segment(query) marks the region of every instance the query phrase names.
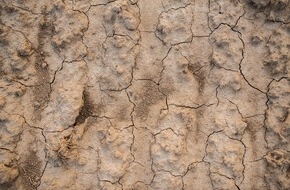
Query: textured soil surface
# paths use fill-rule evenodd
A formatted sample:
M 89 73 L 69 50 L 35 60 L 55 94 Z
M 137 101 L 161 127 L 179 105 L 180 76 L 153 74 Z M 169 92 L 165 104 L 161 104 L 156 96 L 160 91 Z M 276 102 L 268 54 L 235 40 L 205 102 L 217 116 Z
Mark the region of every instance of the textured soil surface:
M 290 0 L 53 0 L 0 0 L 0 190 L 9 190 L 164 190 L 290 190 Z

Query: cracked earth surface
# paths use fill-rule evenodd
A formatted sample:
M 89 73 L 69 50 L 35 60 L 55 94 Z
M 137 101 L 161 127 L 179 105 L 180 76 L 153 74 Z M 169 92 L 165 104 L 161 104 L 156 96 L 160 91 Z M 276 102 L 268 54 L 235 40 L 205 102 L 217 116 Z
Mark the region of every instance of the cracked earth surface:
M 111 190 L 164 190 L 207 190 L 211 189 L 226 190 L 267 190 L 290 190 L 290 1 L 286 0 L 99 0 L 57 0 L 53 1 L 13 0 L 0 0 L 0 190 L 92 190 L 96 189 Z

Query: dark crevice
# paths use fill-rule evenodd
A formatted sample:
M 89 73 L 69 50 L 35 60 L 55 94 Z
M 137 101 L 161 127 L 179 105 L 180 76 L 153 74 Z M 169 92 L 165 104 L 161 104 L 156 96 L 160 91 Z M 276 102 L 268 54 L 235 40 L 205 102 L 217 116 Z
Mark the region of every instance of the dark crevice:
M 84 89 L 83 94 L 83 105 L 80 111 L 78 116 L 77 116 L 74 124 L 72 125 L 75 126 L 79 125 L 83 123 L 84 123 L 89 116 L 93 115 L 94 111 L 94 107 L 92 103 L 91 102 L 89 95 L 89 94 L 86 89 L 85 91 Z

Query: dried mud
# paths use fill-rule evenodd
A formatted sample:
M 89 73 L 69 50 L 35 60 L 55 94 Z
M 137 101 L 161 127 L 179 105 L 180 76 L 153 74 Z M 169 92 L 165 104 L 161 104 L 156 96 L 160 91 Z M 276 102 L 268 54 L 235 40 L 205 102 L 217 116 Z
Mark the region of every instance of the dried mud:
M 253 190 L 257 189 L 290 190 L 290 0 L 95 0 L 57 0 L 53 1 L 13 0 L 0 0 L 0 190 L 55 190 L 59 189 L 80 190 L 102 189 L 113 190 L 181 189 L 186 190 Z

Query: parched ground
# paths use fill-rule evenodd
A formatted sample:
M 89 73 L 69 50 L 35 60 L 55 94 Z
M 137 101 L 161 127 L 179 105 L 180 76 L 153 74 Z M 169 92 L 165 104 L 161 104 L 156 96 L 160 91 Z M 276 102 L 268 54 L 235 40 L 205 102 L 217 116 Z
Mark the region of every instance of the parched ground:
M 7 190 L 153 190 L 286 190 L 290 188 L 290 0 L 53 0 L 0 0 L 0 190 Z

